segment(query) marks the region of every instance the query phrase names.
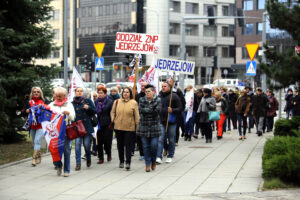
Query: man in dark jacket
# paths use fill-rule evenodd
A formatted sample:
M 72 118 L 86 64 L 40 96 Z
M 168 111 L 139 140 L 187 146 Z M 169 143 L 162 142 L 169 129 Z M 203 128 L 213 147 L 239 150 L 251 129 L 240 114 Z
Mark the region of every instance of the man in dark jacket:
M 262 136 L 262 131 L 263 127 L 264 119 L 266 115 L 266 110 L 269 102 L 267 96 L 262 93 L 262 89 L 261 88 L 257 88 L 256 91 L 256 95 L 253 96 L 252 101 L 252 109 L 253 115 L 255 118 L 257 128 L 257 132 L 258 136 Z
M 199 113 L 197 113 L 198 108 L 200 104 L 201 100 L 203 96 L 203 94 L 202 89 L 198 89 L 196 94 L 194 98 L 195 99 L 194 102 L 194 108 L 193 108 L 196 114 L 195 119 L 195 133 L 193 137 L 197 139 L 198 137 L 200 128 Z M 203 139 L 204 137 L 204 135 L 201 131 L 201 135 Z
M 267 99 L 268 97 L 269 102 L 266 115 L 267 116 L 266 119 L 267 132 L 271 132 L 273 130 L 274 122 L 274 117 L 276 116 L 276 112 L 278 109 L 279 104 L 277 100 L 274 95 L 273 91 L 272 90 L 268 90 L 266 94 L 267 94 Z
M 254 95 L 254 93 L 252 91 L 251 87 L 247 86 L 246 85 L 245 89 L 247 93 L 248 97 L 250 97 L 250 109 L 248 113 L 248 121 L 249 119 L 248 128 L 248 133 L 251 133 L 251 128 L 253 128 L 254 124 L 252 112 L 252 99 Z
M 293 90 L 290 88 L 289 88 L 285 97 L 286 104 L 284 110 L 286 113 L 286 119 L 289 119 L 292 115 L 292 111 L 293 107 L 292 102 L 293 94 Z
M 182 92 L 179 88 L 176 87 L 176 83 L 172 80 L 174 79 L 168 79 L 167 81 L 170 86 L 171 86 L 171 89 L 173 85 L 173 92 L 175 92 L 179 98 L 181 103 L 182 107 L 181 113 L 177 114 L 176 119 L 177 124 L 176 129 L 176 142 L 178 145 L 179 135 L 179 128 L 181 127 L 182 134 L 181 135 L 183 138 L 185 134 L 184 127 L 184 115 L 183 113 L 186 103 L 184 96 Z
M 231 122 L 232 120 L 233 128 L 233 129 L 237 129 L 237 114 L 235 108 L 235 104 L 238 98 L 238 96 L 234 93 L 232 89 L 230 89 L 228 93 L 228 117 L 227 115 L 228 123 L 228 131 L 232 130 L 231 129 Z
M 168 153 L 166 161 L 166 163 L 171 163 L 175 152 L 175 148 L 176 126 L 176 116 L 182 112 L 182 106 L 179 98 L 176 93 L 173 93 L 172 96 L 171 104 L 170 106 L 171 91 L 171 87 L 172 86 L 167 83 L 163 83 L 162 86 L 162 91 L 161 91 L 159 96 L 161 100 L 161 106 L 162 106 L 160 114 L 161 121 L 162 127 L 162 133 L 160 137 L 159 136 L 159 141 L 157 154 L 157 158 L 156 162 L 159 164 L 163 163 L 162 162 L 162 154 L 164 146 L 164 141 L 167 140 L 168 144 Z M 168 123 L 168 128 L 167 126 Z
M 294 97 L 292 98 L 293 112 L 293 116 L 300 116 L 300 100 L 299 91 L 300 90 L 296 89 L 294 91 Z

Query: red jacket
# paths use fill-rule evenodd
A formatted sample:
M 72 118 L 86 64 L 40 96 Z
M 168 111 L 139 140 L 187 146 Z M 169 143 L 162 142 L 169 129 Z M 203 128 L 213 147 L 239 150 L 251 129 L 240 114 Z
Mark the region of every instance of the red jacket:
M 40 104 L 44 105 L 43 99 L 42 101 L 40 98 L 33 97 L 31 101 L 30 99 L 29 105 L 30 103 L 30 107 L 32 107 L 36 106 Z M 40 129 L 42 128 L 41 124 L 35 124 L 37 125 L 31 124 L 31 129 L 38 130 L 36 129 Z
M 269 99 L 269 104 L 268 104 L 269 106 L 267 110 L 267 117 L 274 117 L 276 116 L 276 112 L 278 109 L 278 103 L 277 99 L 273 96 L 272 95 Z

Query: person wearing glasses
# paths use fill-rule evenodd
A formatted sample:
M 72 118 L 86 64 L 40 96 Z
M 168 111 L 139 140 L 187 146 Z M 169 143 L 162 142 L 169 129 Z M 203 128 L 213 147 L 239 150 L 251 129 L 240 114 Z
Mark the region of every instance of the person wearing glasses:
M 34 145 L 34 149 L 32 162 L 32 166 L 36 166 L 37 164 L 41 163 L 41 155 L 40 148 L 42 139 L 44 134 L 43 131 L 41 124 L 36 122 L 36 119 L 33 119 L 30 126 L 30 131 L 29 131 Z M 32 87 L 29 99 L 30 100 L 26 110 L 26 113 L 30 113 L 30 108 L 31 108 L 38 105 L 44 105 L 44 98 L 43 93 L 40 87 Z

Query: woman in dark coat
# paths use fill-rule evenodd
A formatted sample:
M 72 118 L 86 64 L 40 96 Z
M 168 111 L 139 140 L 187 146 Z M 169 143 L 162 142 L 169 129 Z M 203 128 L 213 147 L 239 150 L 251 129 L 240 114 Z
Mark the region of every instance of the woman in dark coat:
M 238 98 L 237 94 L 234 93 L 232 89 L 230 89 L 228 95 L 228 113 L 227 117 L 228 121 L 228 131 L 230 131 L 231 127 L 231 122 L 232 120 L 233 129 L 237 129 L 237 114 L 235 110 L 235 104 Z
M 299 90 L 294 90 L 294 97 L 292 98 L 293 112 L 293 116 L 300 116 L 300 101 Z
M 153 171 L 156 167 L 156 158 L 158 145 L 158 141 L 160 134 L 161 136 L 162 128 L 160 122 L 160 118 L 159 114 L 161 110 L 161 102 L 160 98 L 155 96 L 154 87 L 151 85 L 147 85 L 145 88 L 145 97 L 141 97 L 139 101 L 139 110 L 140 116 L 139 127 L 137 133 L 137 135 L 141 137 L 146 167 L 146 172 L 150 172 L 150 163 Z
M 272 91 L 273 90 L 268 90 L 267 93 L 266 93 L 269 100 L 269 102 L 266 115 L 267 116 L 266 119 L 267 132 L 271 132 L 273 128 L 274 122 L 274 117 L 276 116 L 276 112 L 278 109 L 279 104 Z
M 292 115 L 292 111 L 293 107 L 292 102 L 293 94 L 293 90 L 290 88 L 289 88 L 285 97 L 286 104 L 284 110 L 286 113 L 286 119 L 289 119 Z
M 75 143 L 76 166 L 75 170 L 78 171 L 81 169 L 81 145 L 83 139 L 83 143 L 87 160 L 87 167 L 90 167 L 91 163 L 91 146 L 92 134 L 94 131 L 94 129 L 91 122 L 91 116 L 95 115 L 96 110 L 94 105 L 91 99 L 87 98 L 87 99 L 83 96 L 84 94 L 83 88 L 82 88 L 77 87 L 75 91 L 75 96 L 72 103 L 75 111 L 76 115 L 75 121 L 82 120 L 82 121 L 87 132 L 87 134 L 86 135 L 82 137 L 76 138 Z
M 107 155 L 107 160 L 108 162 L 112 160 L 111 154 L 113 131 L 110 127 L 111 121 L 110 113 L 112 109 L 113 104 L 113 100 L 107 96 L 107 89 L 103 86 L 101 86 L 97 88 L 98 98 L 95 102 L 97 112 L 98 120 L 100 127 L 97 132 L 98 150 L 98 157 L 99 159 L 98 164 L 102 164 L 104 161 L 104 156 L 103 147 Z

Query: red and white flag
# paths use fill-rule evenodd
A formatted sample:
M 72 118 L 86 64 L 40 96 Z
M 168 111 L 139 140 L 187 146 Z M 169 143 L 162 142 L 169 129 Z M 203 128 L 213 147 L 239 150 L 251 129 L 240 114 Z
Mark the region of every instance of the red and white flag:
M 73 72 L 70 86 L 68 96 L 68 101 L 72 102 L 75 95 L 75 91 L 77 87 L 78 88 L 79 87 L 84 89 L 85 88 L 84 83 L 80 75 L 76 69 L 77 68 L 73 67 Z

